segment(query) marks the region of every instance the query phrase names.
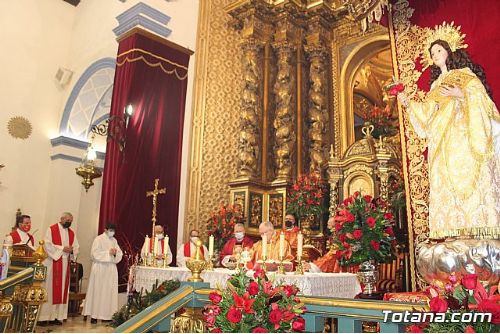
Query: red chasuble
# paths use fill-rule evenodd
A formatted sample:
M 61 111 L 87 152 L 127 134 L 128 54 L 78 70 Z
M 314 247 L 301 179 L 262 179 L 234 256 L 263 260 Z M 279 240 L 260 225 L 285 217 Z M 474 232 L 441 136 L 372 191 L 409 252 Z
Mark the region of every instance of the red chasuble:
M 11 236 L 13 240 L 13 244 L 18 244 L 22 242 L 21 237 L 17 230 L 16 230 L 12 232 L 11 231 L 10 236 Z M 34 248 L 34 240 L 32 235 L 28 233 L 27 233 L 29 237 L 29 241 Z
M 59 304 L 66 304 L 68 299 L 69 284 L 70 274 L 70 259 L 68 256 L 67 272 L 66 270 L 65 282 L 64 297 L 62 296 L 63 268 L 63 257 L 61 256 L 57 261 L 53 260 L 53 268 L 52 289 L 53 291 L 52 302 L 54 305 Z M 55 224 L 49 227 L 51 230 L 52 244 L 62 246 L 62 240 L 58 224 Z M 69 245 L 72 246 L 74 239 L 74 232 L 68 227 L 69 241 Z
M 164 249 L 165 251 L 164 243 L 165 239 L 161 239 L 160 241 L 162 252 L 163 255 L 165 253 Z M 151 254 L 153 250 L 153 240 L 155 239 L 151 238 L 150 241 L 150 243 L 149 247 Z
M 191 257 L 190 248 L 190 242 L 188 242 L 184 244 L 184 256 L 187 257 Z M 204 256 L 204 246 L 200 247 L 201 255 Z

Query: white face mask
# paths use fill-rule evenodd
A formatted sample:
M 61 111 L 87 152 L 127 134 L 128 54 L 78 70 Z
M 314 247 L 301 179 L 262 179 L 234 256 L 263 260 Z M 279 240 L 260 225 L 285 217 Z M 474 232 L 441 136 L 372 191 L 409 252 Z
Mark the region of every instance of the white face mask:
M 162 240 L 164 238 L 164 234 L 162 232 L 161 234 L 157 234 L 156 237 L 160 240 Z
M 110 236 L 110 238 L 114 236 L 115 235 L 115 231 L 108 231 L 106 232 L 108 236 L 109 238 Z
M 243 240 L 243 239 L 245 235 L 245 233 L 243 232 L 236 232 L 234 235 L 237 241 L 239 241 Z
M 195 242 L 199 240 L 199 237 L 191 237 L 190 239 L 192 243 L 197 243 Z

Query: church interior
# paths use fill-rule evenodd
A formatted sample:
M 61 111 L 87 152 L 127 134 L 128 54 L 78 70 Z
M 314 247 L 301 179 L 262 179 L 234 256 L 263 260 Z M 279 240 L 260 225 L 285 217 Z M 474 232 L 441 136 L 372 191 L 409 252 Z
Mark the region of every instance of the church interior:
M 0 2 L 3 75 L 0 120 L 0 228 L 5 234 L 0 264 L 0 328 L 6 332 L 500 332 L 500 118 L 496 104 L 500 99 L 499 34 L 500 1 L 494 0 L 317 0 L 18 0 Z M 449 321 L 459 313 L 461 321 Z

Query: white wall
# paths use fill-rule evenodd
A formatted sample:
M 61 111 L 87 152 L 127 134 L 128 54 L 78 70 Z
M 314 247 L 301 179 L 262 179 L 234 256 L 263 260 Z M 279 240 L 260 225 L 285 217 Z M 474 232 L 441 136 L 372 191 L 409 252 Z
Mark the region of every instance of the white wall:
M 2 25 L 0 32 L 2 75 L 0 82 L 0 162 L 6 165 L 0 172 L 0 231 L 7 233 L 14 223 L 16 209 L 20 208 L 31 215 L 35 228 L 40 228 L 44 223 L 51 161 L 49 156 L 51 148 L 48 138 L 57 131 L 63 102 L 62 93 L 54 82 L 54 76 L 59 66 L 67 63 L 72 34 L 71 30 L 75 15 L 75 8 L 63 1 L 43 0 L 19 0 L 15 1 L 0 1 L 0 21 Z M 7 133 L 7 121 L 14 116 L 23 116 L 30 120 L 33 127 L 33 134 L 27 140 L 15 139 Z
M 51 161 L 50 157 L 54 152 L 49 139 L 59 136 L 59 128 L 64 107 L 75 83 L 91 63 L 106 57 L 116 57 L 118 43 L 112 29 L 119 25 L 115 17 L 139 2 L 138 0 L 84 0 L 76 7 L 59 0 L 16 0 L 12 1 L 0 1 L 0 21 L 2 25 L 0 32 L 2 75 L 0 83 L 0 163 L 7 165 L 0 172 L 0 233 L 9 232 L 14 222 L 15 211 L 18 207 L 32 216 L 33 228 L 40 230 L 35 237 L 39 240 L 49 225 L 56 222 L 61 212 L 72 211 L 75 217 L 74 226 L 81 245 L 80 261 L 85 265 L 85 279 L 90 271 L 89 251 L 91 243 L 97 232 L 101 179 L 86 193 L 74 171 L 78 163 L 64 160 Z M 141 1 L 171 17 L 167 27 L 173 31 L 168 39 L 184 47 L 195 50 L 199 0 L 143 0 Z M 186 186 L 187 162 L 191 116 L 191 106 L 195 56 L 190 61 L 183 148 L 180 207 L 179 214 L 181 227 L 183 221 Z M 27 140 L 14 139 L 7 133 L 6 124 L 12 116 L 23 116 L 29 119 L 33 126 L 33 135 Z M 54 75 L 60 66 L 74 71 L 70 84 L 62 90 L 55 84 Z M 83 151 L 74 153 L 83 155 Z

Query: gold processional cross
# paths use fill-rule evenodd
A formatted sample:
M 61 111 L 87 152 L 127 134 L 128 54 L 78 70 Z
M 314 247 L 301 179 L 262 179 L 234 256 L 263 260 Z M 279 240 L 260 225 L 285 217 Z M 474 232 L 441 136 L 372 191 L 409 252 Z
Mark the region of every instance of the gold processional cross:
M 153 198 L 152 219 L 152 233 L 151 238 L 154 238 L 154 228 L 156 224 L 157 199 L 158 195 L 167 193 L 166 192 L 166 188 L 158 189 L 159 180 L 157 177 L 155 180 L 155 187 L 153 191 L 148 191 L 146 192 L 146 196 L 148 197 L 152 196 Z

